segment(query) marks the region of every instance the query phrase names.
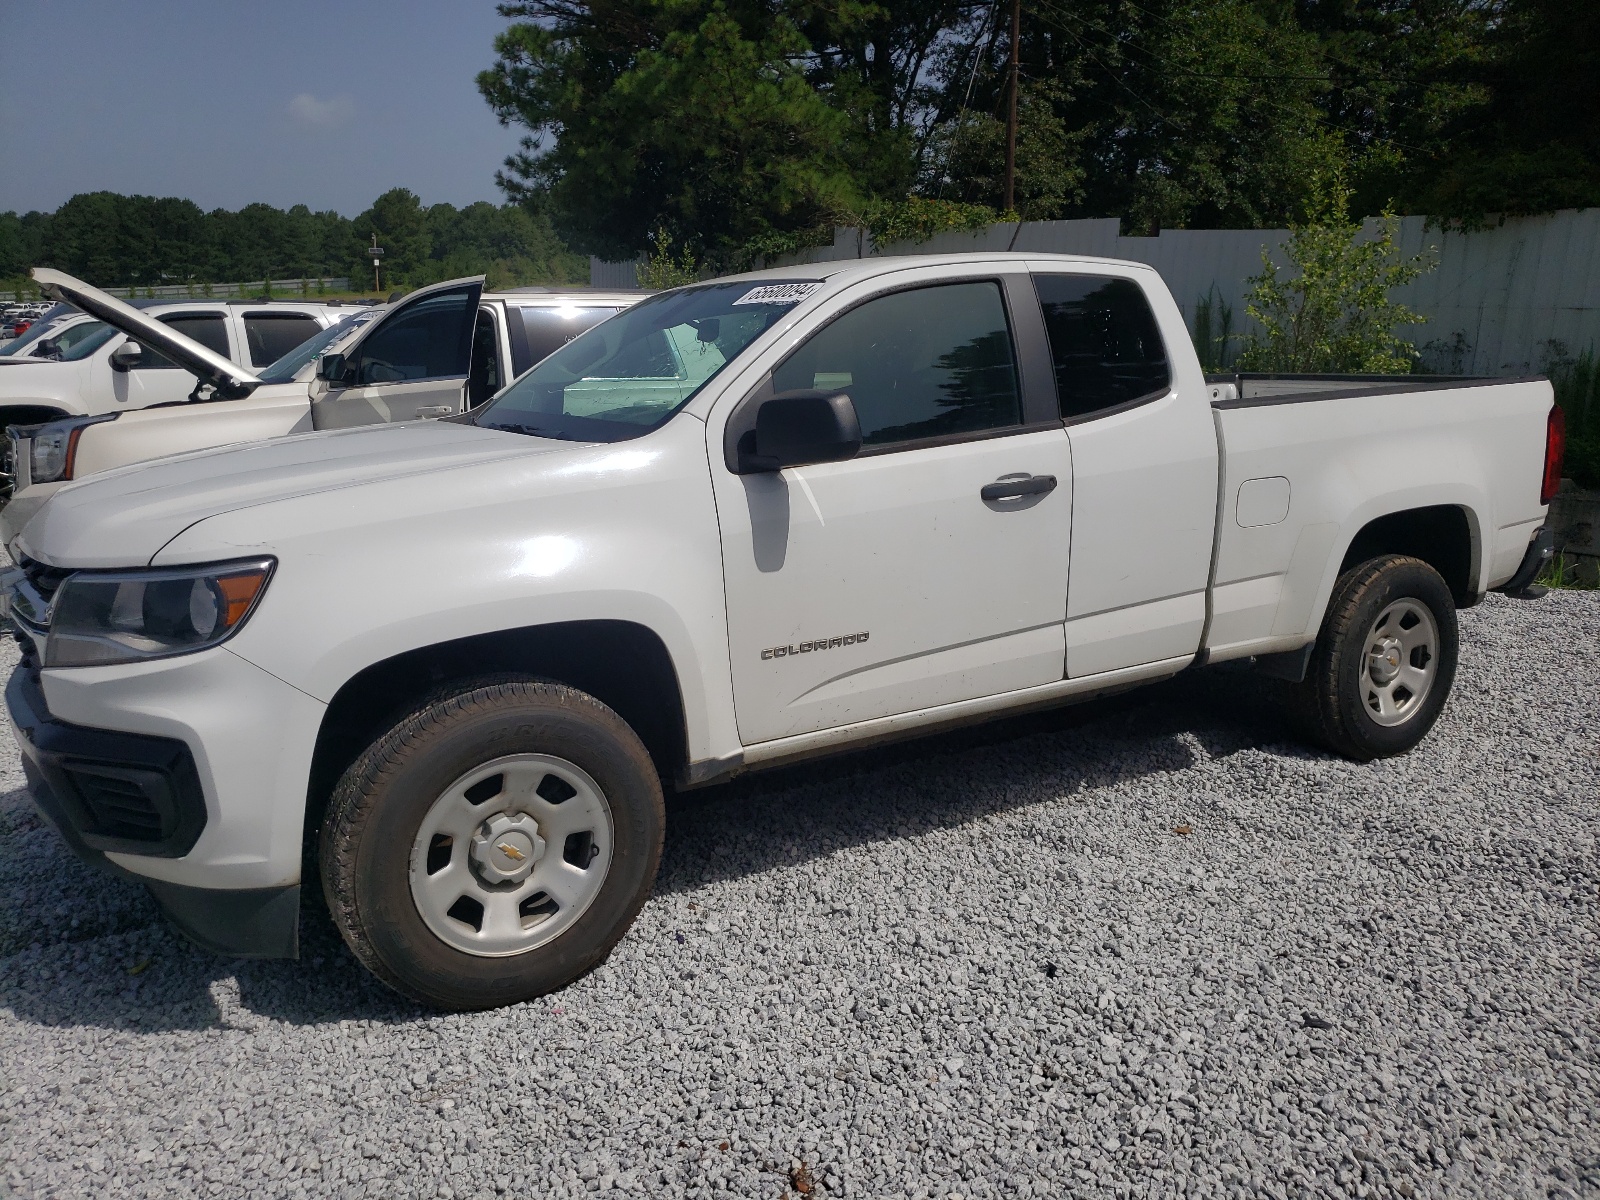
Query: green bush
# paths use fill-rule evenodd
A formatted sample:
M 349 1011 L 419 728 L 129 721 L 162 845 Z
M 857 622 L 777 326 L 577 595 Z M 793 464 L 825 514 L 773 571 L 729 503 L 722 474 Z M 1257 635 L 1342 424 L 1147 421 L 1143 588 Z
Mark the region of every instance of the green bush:
M 695 282 L 701 277 L 701 265 L 690 247 L 684 246 L 674 255 L 673 239 L 664 228 L 659 228 L 650 237 L 652 249 L 638 269 L 637 278 L 639 287 L 654 290 L 664 290 Z
M 1410 373 L 1418 357 L 1415 348 L 1395 330 L 1426 320 L 1388 295 L 1432 267 L 1420 257 L 1403 258 L 1395 243 L 1399 221 L 1386 211 L 1378 238 L 1363 241 L 1361 222 L 1348 214 L 1350 190 L 1337 173 L 1311 180 L 1304 222 L 1292 223 L 1286 253 L 1297 274 L 1287 280 L 1264 250 L 1262 274 L 1252 277 L 1246 310 L 1263 329 L 1250 335 L 1236 365 L 1242 370 L 1293 373 Z

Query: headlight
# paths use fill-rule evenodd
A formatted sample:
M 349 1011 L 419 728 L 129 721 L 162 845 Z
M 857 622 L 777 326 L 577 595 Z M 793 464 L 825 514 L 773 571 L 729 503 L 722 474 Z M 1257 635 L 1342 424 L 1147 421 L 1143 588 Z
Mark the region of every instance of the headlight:
M 263 593 L 275 561 L 262 559 L 189 568 L 122 572 L 80 572 L 65 579 L 50 605 L 49 631 L 43 660 L 46 667 L 78 666 L 144 660 L 194 652 L 223 642 L 240 628 Z
M 111 413 L 90 417 L 70 418 L 36 427 L 31 431 L 31 447 L 29 453 L 29 482 L 37 484 L 65 481 L 73 478 L 78 445 L 84 431 L 88 426 L 116 419 L 119 414 Z
M 69 451 L 74 449 L 81 430 L 54 430 L 37 433 L 32 442 L 30 469 L 31 480 L 38 483 L 53 482 L 66 478 L 68 474 Z

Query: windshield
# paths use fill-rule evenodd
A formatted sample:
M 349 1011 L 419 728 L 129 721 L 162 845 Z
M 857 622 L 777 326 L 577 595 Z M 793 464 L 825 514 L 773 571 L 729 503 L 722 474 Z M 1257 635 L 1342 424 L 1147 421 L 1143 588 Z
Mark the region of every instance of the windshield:
M 36 320 L 24 333 L 0 348 L 0 355 L 13 356 L 21 355 L 32 345 L 63 325 L 68 320 L 81 314 L 74 307 L 64 304 L 57 304 Z
M 349 316 L 306 341 L 262 370 L 258 376 L 264 383 L 273 384 L 292 382 L 299 371 L 344 337 L 374 318 L 380 310 L 372 309 Z
M 51 357 L 59 361 L 78 361 L 92 354 L 118 333 L 114 328 L 97 320 L 73 326 L 63 333 L 61 349 Z
M 800 300 L 822 285 L 810 281 L 761 286 L 746 282 L 689 287 L 648 299 L 583 333 L 538 364 L 474 414 L 473 423 L 484 427 L 567 440 L 613 442 L 637 437 L 661 425 L 726 365 Z

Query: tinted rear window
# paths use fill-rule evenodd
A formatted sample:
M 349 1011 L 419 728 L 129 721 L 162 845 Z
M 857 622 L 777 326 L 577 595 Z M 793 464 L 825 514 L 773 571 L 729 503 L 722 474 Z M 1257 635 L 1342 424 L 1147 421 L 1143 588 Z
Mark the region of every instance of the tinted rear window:
M 1052 354 L 1061 414 L 1065 418 L 1079 417 L 1165 391 L 1171 383 L 1170 368 L 1154 315 L 1142 290 L 1133 280 L 1087 275 L 1035 275 L 1034 282 L 1044 315 Z
M 222 315 L 177 313 L 157 318 L 160 322 L 170 327 L 175 331 L 197 342 L 225 358 L 232 359 L 226 328 L 226 320 Z M 149 347 L 145 347 L 143 357 L 138 366 L 142 368 L 176 368 L 176 364 Z
M 300 313 L 247 313 L 243 317 L 251 365 L 261 367 L 272 364 L 318 333 L 322 327 L 312 316 Z
M 620 311 L 617 307 L 558 307 L 522 307 L 511 311 L 520 314 L 526 338 L 526 349 L 519 345 L 513 335 L 514 370 L 520 374 L 583 332 Z

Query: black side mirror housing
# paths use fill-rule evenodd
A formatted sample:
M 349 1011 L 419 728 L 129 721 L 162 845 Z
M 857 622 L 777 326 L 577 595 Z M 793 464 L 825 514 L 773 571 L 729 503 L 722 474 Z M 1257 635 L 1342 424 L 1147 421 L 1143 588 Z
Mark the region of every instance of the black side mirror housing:
M 144 353 L 142 346 L 136 341 L 126 340 L 114 349 L 110 356 L 110 365 L 114 371 L 126 372 L 138 366 L 143 361 Z
M 755 428 L 740 437 L 738 445 L 738 470 L 740 474 L 778 471 L 786 467 L 845 460 L 857 455 L 863 443 L 858 417 L 850 396 L 842 391 L 797 391 L 778 394 L 762 402 L 756 413 Z
M 316 378 L 330 383 L 339 384 L 345 382 L 346 364 L 346 358 L 343 354 L 335 353 L 322 355 L 317 361 L 316 370 Z

